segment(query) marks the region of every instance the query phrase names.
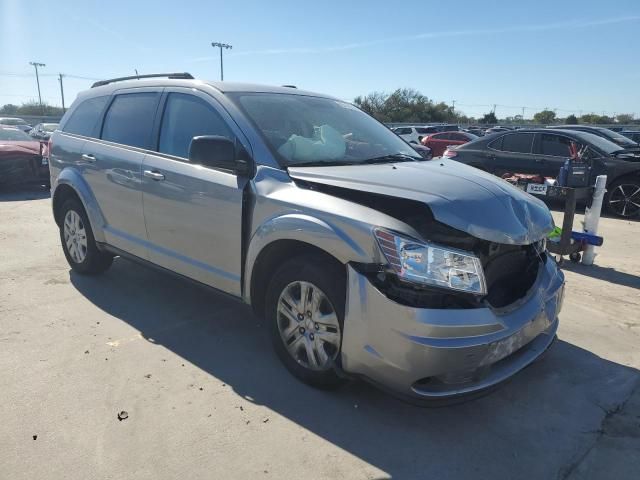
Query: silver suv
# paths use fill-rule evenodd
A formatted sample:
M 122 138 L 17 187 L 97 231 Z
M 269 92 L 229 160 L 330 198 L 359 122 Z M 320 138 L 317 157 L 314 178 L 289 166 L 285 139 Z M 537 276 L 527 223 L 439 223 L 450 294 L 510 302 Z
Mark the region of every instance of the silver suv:
M 107 270 L 115 256 L 126 257 L 176 273 L 237 297 L 266 319 L 275 350 L 286 367 L 298 378 L 317 387 L 334 387 L 350 377 L 363 377 L 397 394 L 414 399 L 442 399 L 482 391 L 512 376 L 539 357 L 555 339 L 565 279 L 545 250 L 545 237 L 554 225 L 546 205 L 493 176 L 451 160 L 424 161 L 406 142 L 355 106 L 331 97 L 290 88 L 198 81 L 184 73 L 99 82 L 78 97 L 51 138 L 50 155 L 53 212 L 67 260 L 74 272 L 93 275 Z

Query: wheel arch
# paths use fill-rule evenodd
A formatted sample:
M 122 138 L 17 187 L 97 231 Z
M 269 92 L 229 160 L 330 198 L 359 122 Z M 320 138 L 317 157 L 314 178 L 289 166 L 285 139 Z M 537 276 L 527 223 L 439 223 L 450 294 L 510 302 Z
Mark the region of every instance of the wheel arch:
M 271 219 L 260 226 L 250 240 L 246 256 L 243 280 L 243 297 L 246 302 L 252 305 L 256 313 L 262 313 L 264 306 L 264 298 L 270 274 L 280 264 L 288 259 L 301 254 L 314 254 L 323 256 L 329 262 L 334 262 L 346 270 L 345 265 L 351 261 L 367 263 L 372 261 L 373 236 L 367 230 L 366 237 L 371 239 L 371 248 L 362 248 L 362 237 L 359 243 L 351 237 L 359 235 L 355 232 L 347 232 L 318 218 L 302 214 L 286 214 Z
M 75 198 L 79 200 L 83 206 L 88 217 L 96 242 L 104 242 L 104 238 L 103 225 L 105 224 L 103 215 L 99 208 L 96 200 L 86 182 L 79 173 L 74 170 L 66 169 L 61 172 L 56 183 L 55 188 L 52 193 L 52 207 L 54 219 L 59 227 L 61 223 L 60 210 L 65 201 L 71 198 Z

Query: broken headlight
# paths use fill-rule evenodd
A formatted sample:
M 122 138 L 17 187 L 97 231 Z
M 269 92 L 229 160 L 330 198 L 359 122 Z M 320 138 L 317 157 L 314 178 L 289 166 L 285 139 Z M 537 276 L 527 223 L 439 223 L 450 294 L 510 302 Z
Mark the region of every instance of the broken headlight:
M 484 295 L 488 292 L 480 259 L 471 253 L 415 240 L 381 228 L 376 228 L 374 232 L 376 239 L 390 266 L 397 275 L 399 279 L 410 282 L 468 292 L 479 295 Z

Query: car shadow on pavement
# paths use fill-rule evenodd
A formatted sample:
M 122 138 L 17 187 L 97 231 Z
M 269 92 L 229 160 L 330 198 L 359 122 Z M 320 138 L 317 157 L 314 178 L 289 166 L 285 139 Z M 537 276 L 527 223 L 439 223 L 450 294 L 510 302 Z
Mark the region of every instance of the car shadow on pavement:
M 12 185 L 7 186 L 0 186 L 0 202 L 4 202 L 23 201 L 44 199 L 50 197 L 50 189 L 42 185 L 22 185 L 18 186 Z
M 640 276 L 619 271 L 614 268 L 595 265 L 596 264 L 589 266 L 571 262 L 564 262 L 561 269 L 568 271 L 619 285 L 637 289 L 640 289 Z
M 458 478 L 474 476 L 481 478 L 563 478 L 573 467 L 567 459 L 578 461 L 597 437 L 604 417 L 619 407 L 638 383 L 640 376 L 637 370 L 606 360 L 567 342 L 560 341 L 539 361 L 491 394 L 470 402 L 454 406 L 429 409 L 406 404 L 362 382 L 352 382 L 336 392 L 315 390 L 297 381 L 281 365 L 272 350 L 264 323 L 246 306 L 227 297 L 166 274 L 117 258 L 110 270 L 100 277 L 84 277 L 70 272 L 71 282 L 82 295 L 105 312 L 129 324 L 155 345 L 161 345 L 232 388 L 236 394 L 252 402 L 262 405 L 395 478 Z

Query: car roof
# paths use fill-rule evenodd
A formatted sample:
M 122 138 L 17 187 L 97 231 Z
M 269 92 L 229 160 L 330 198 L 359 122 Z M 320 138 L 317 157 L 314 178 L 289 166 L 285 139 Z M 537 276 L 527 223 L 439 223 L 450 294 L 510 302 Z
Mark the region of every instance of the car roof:
M 195 79 L 155 78 L 147 79 L 131 79 L 115 81 L 86 90 L 80 93 L 77 97 L 91 97 L 111 94 L 115 91 L 123 89 L 141 87 L 185 87 L 189 88 L 206 86 L 211 87 L 223 93 L 272 93 L 289 94 L 311 96 L 327 98 L 337 100 L 339 99 L 324 94 L 303 90 L 289 86 L 272 86 L 248 83 L 230 82 L 207 81 Z

